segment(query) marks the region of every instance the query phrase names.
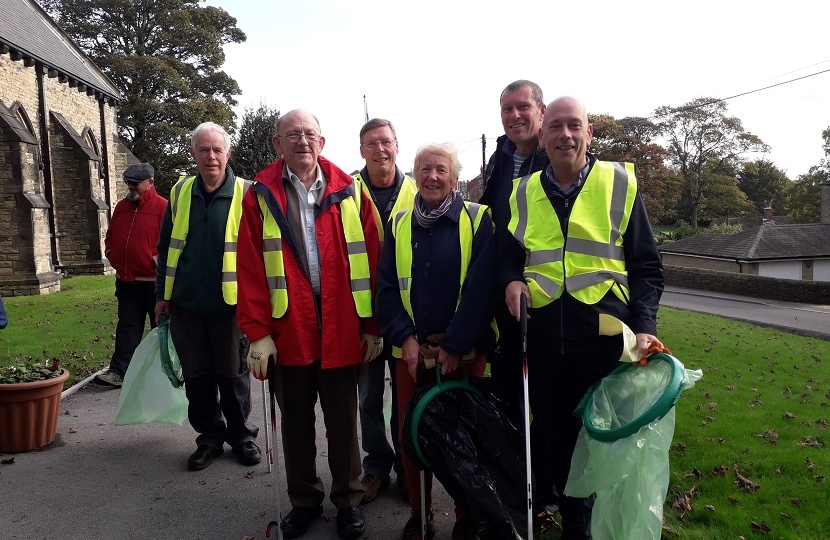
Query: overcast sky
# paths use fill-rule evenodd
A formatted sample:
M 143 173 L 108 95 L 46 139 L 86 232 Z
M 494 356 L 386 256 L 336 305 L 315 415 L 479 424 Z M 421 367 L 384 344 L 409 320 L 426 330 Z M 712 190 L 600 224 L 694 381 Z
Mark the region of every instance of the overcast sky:
M 396 127 L 400 150 L 398 166 L 410 171 L 416 149 L 425 143 L 451 141 L 458 147 L 463 167 L 461 179 L 476 177 L 482 162 L 481 135 L 486 134 L 488 160 L 502 131 L 498 97 L 506 84 L 524 77 L 542 86 L 546 103 L 563 94 L 581 98 L 590 113 L 649 117 L 658 106 L 679 106 L 699 97 L 725 98 L 805 76 L 800 80 L 726 101 L 729 113 L 772 148 L 767 157 L 794 179 L 823 158 L 821 131 L 830 126 L 830 51 L 827 26 L 830 3 L 811 0 L 763 3 L 738 0 L 560 2 L 552 0 L 419 0 L 412 2 L 389 0 L 307 0 L 292 2 L 265 0 L 207 0 L 234 15 L 248 39 L 245 43 L 227 45 L 225 71 L 240 84 L 238 117 L 246 106 L 256 108 L 262 101 L 284 113 L 295 108 L 304 108 L 319 117 L 326 143 L 322 154 L 348 172 L 362 167 L 358 133 L 364 121 L 364 94 L 367 98 L 369 116 L 388 118 Z

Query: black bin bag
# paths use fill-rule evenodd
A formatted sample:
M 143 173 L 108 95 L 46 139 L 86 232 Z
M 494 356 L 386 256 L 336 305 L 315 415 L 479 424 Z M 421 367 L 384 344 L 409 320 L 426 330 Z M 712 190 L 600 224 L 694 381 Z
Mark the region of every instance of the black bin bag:
M 480 540 L 498 540 L 525 539 L 527 528 L 527 493 L 524 436 L 498 407 L 484 379 L 441 381 L 439 372 L 438 382 L 418 389 L 409 405 L 403 427 L 403 443 L 406 451 L 420 469 L 430 469 L 455 501 L 466 501 L 477 529 Z M 417 428 L 413 432 L 413 421 Z

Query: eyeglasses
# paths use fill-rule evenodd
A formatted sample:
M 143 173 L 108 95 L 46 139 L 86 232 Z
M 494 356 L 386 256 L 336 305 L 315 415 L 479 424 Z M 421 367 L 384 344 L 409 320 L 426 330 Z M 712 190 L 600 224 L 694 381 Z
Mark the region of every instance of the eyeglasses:
M 145 180 L 136 180 L 124 179 L 124 183 L 132 187 L 137 187 L 140 183 L 144 181 Z
M 312 133 L 289 133 L 285 135 L 277 135 L 278 138 L 282 138 L 286 139 L 292 143 L 296 143 L 300 141 L 304 136 L 309 143 L 319 142 L 320 138 L 320 135 L 316 133 L 310 132 Z
M 385 140 L 378 140 L 361 144 L 361 147 L 367 150 L 372 150 L 380 145 L 385 149 L 389 149 L 393 147 L 393 146 L 397 141 L 394 139 L 387 139 Z

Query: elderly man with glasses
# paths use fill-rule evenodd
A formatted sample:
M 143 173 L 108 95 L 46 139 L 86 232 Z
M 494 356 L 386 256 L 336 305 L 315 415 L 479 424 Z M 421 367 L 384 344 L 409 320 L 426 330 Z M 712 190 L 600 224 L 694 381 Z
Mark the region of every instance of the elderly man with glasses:
M 327 433 L 328 463 L 332 478 L 329 500 L 337 508 L 336 527 L 340 539 L 358 539 L 365 532 L 365 519 L 359 506 L 364 492 L 360 479 L 360 453 L 357 434 L 357 365 L 373 361 L 383 347 L 373 315 L 375 269 L 380 250 L 379 227 L 370 196 L 357 187 L 349 175 L 320 155 L 325 143 L 317 118 L 304 110 L 293 110 L 277 119 L 272 143 L 281 157 L 256 175 L 256 182 L 244 198 L 238 241 L 238 325 L 251 341 L 248 365 L 253 376 L 265 380 L 269 370 L 275 370 L 275 393 L 280 409 L 288 493 L 292 509 L 280 523 L 285 538 L 296 538 L 304 534 L 323 512 L 325 490 L 316 468 L 315 406 L 319 398 Z
M 154 283 L 156 278 L 157 244 L 167 200 L 156 193 L 154 185 L 154 168 L 148 163 L 139 163 L 128 166 L 123 175 L 124 181 L 128 188 L 128 194 L 115 207 L 105 238 L 105 254 L 116 273 L 116 297 L 118 301 L 118 317 L 114 350 L 108 369 L 95 376 L 95 382 L 110 387 L 120 387 L 134 351 L 142 339 L 146 321 L 149 317 L 151 327 L 155 327 L 154 309 L 155 305 Z

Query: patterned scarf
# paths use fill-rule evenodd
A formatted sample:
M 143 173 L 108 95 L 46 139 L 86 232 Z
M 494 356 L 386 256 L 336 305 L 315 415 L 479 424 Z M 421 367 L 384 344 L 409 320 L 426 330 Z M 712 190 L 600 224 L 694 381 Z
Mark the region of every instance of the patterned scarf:
M 414 216 L 417 222 L 421 227 L 426 229 L 430 228 L 436 223 L 438 219 L 446 213 L 453 203 L 456 191 L 452 190 L 439 207 L 433 210 L 429 210 L 421 198 L 420 193 L 416 194 L 415 201 L 415 205 L 413 211 Z

